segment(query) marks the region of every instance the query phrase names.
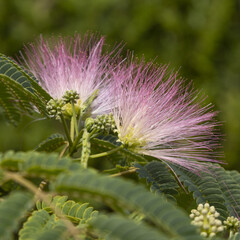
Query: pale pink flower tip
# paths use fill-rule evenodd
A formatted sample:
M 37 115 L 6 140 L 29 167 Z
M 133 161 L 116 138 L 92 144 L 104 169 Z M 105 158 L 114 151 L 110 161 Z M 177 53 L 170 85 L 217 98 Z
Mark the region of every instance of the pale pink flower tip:
M 108 55 L 102 53 L 104 38 L 96 39 L 98 37 L 85 35 L 82 39 L 78 34 L 73 38 L 52 38 L 48 40 L 45 40 L 41 37 L 39 41 L 35 44 L 30 44 L 24 48 L 25 54 L 21 54 L 25 63 L 29 69 L 38 80 L 40 85 L 55 99 L 56 98 L 60 99 L 66 91 L 73 90 L 79 94 L 82 103 L 86 101 L 96 90 L 100 90 L 97 98 L 93 103 L 92 110 L 94 115 L 109 113 L 110 109 L 110 99 L 106 98 L 108 91 L 109 85 L 108 64 L 111 53 Z
M 114 92 L 115 98 L 113 114 L 115 120 L 120 141 L 134 151 L 143 154 L 155 157 L 167 163 L 177 164 L 194 171 L 203 168 L 206 162 L 210 161 L 215 162 L 216 153 L 213 150 L 218 147 L 218 135 L 214 128 L 218 125 L 214 119 L 216 113 L 211 110 L 211 104 L 201 107 L 204 99 L 191 89 L 189 85 L 185 88 L 183 80 L 177 78 L 177 74 L 171 74 L 167 73 L 167 67 L 157 67 L 152 64 L 136 64 L 132 62 L 129 64 L 120 64 L 114 72 L 115 85 Z

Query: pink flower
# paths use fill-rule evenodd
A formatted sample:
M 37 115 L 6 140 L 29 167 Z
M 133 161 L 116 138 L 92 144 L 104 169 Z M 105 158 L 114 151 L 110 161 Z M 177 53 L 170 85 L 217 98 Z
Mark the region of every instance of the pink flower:
M 96 115 L 110 112 L 110 103 L 111 99 L 107 98 L 110 78 L 108 72 L 109 59 L 111 54 L 102 54 L 102 50 L 104 42 L 104 38 L 102 36 L 98 41 L 96 37 L 85 35 L 83 39 L 79 35 L 75 35 L 75 38 L 51 38 L 48 42 L 41 37 L 37 44 L 31 44 L 25 47 L 25 51 L 26 57 L 22 54 L 24 61 L 29 69 L 39 81 L 39 84 L 54 98 L 60 99 L 66 91 L 75 90 L 79 95 L 82 104 L 97 90 L 99 90 L 98 96 L 92 106 L 92 114 Z
M 157 67 L 152 64 L 138 64 L 132 63 L 126 64 L 118 67 L 114 73 L 115 85 L 114 93 L 116 106 L 113 110 L 114 119 L 116 123 L 119 140 L 130 149 L 138 153 L 155 157 L 167 163 L 177 164 L 193 171 L 204 168 L 205 162 L 214 161 L 214 150 L 218 145 L 218 135 L 215 129 L 217 124 L 214 118 L 216 113 L 211 110 L 213 106 L 209 105 L 202 107 L 203 99 L 194 91 L 189 86 L 185 87 L 182 79 L 177 79 L 177 74 L 167 73 L 167 66 Z

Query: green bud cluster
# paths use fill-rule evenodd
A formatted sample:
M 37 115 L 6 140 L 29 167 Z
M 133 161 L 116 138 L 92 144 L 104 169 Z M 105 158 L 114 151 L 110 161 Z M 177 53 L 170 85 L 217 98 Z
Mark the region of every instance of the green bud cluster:
M 87 163 L 90 155 L 90 136 L 89 132 L 85 129 L 82 137 L 82 144 L 81 161 L 82 163 L 85 168 L 87 167 Z
M 216 211 L 214 206 L 211 206 L 207 203 L 203 204 L 199 204 L 196 211 L 196 209 L 191 210 L 190 218 L 192 219 L 192 224 L 200 228 L 201 234 L 204 237 L 213 237 L 219 232 L 223 231 L 224 229 L 224 227 L 221 220 L 217 219 L 218 218 L 220 214 Z
M 98 132 L 102 132 L 107 134 L 111 131 L 114 131 L 116 129 L 116 125 L 112 114 L 110 113 L 111 114 L 100 115 L 95 118 L 96 119 L 90 118 L 89 117 L 86 121 L 86 129 L 87 127 L 88 131 L 92 131 L 93 129 L 97 129 Z
M 238 220 L 239 219 L 233 216 L 230 217 L 229 216 L 225 222 L 224 220 L 224 224 L 226 228 L 226 229 L 234 232 L 238 232 L 240 225 L 240 221 Z
M 72 91 L 66 91 L 62 98 L 60 99 L 51 99 L 47 104 L 47 111 L 48 111 L 50 116 L 54 117 L 57 119 L 59 119 L 61 114 L 62 114 L 66 117 L 70 117 L 73 115 L 72 102 L 74 103 L 75 111 L 77 116 L 80 112 L 80 110 L 81 102 L 79 98 L 79 94 L 75 91 L 71 90 Z
M 74 102 L 75 104 L 79 98 L 80 98 L 78 93 L 76 91 L 70 90 L 71 91 L 66 91 L 62 98 L 62 99 L 65 103 L 65 104 Z
M 51 99 L 47 104 L 46 108 L 50 116 L 55 117 L 57 119 L 59 119 L 62 112 L 63 111 L 64 101 L 60 99 L 61 100 L 55 99 Z

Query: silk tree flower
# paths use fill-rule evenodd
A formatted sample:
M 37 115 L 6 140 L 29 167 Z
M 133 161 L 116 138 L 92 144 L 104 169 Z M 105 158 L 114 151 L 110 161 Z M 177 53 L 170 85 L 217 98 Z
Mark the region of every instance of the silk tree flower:
M 81 105 L 95 92 L 99 90 L 98 94 L 91 107 L 93 115 L 100 115 L 110 112 L 110 106 L 111 98 L 107 97 L 110 79 L 108 73 L 108 69 L 109 61 L 113 52 L 109 54 L 103 54 L 102 50 L 104 43 L 104 38 L 97 39 L 96 37 L 85 35 L 82 39 L 78 34 L 73 38 L 51 38 L 49 41 L 45 40 L 41 37 L 37 44 L 30 44 L 24 48 L 25 54 L 20 54 L 28 68 L 39 81 L 39 84 L 55 99 L 61 99 L 67 91 L 76 91 L 79 95 Z
M 178 79 L 176 74 L 168 74 L 166 66 L 161 67 L 157 67 L 152 64 L 136 64 L 132 62 L 130 64 L 120 65 L 113 73 L 115 85 L 114 92 L 115 100 L 114 104 L 115 106 L 112 111 L 116 126 L 119 139 L 123 145 L 135 152 L 157 158 L 168 164 L 169 163 L 180 165 L 190 170 L 195 171 L 199 169 L 203 169 L 207 162 L 219 161 L 214 158 L 215 154 L 214 149 L 218 147 L 218 135 L 215 128 L 218 124 L 214 119 L 216 113 L 212 111 L 212 105 L 202 106 L 204 99 L 195 91 L 189 85 L 185 87 L 183 79 Z

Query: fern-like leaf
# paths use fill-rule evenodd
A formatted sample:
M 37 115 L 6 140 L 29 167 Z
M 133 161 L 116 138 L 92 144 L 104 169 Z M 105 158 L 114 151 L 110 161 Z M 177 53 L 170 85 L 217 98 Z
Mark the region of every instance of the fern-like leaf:
M 219 186 L 223 194 L 223 197 L 225 201 L 225 204 L 228 210 L 230 216 L 234 216 L 238 218 L 239 218 L 240 214 L 240 191 L 239 178 L 239 174 L 237 175 L 234 171 L 232 174 L 232 171 L 227 171 L 223 168 L 219 166 L 218 168 L 214 169 L 213 174 L 213 176 L 217 178 Z
M 59 211 L 73 222 L 77 224 L 84 224 L 88 222 L 90 220 L 97 215 L 98 212 L 91 207 L 90 208 L 89 203 L 83 203 L 81 204 L 76 202 L 72 200 L 66 200 L 69 198 L 66 196 L 56 196 L 51 200 L 51 204 L 55 206 Z M 52 213 L 52 209 L 44 202 L 37 201 L 37 209 L 43 209 L 51 213 Z
M 109 216 L 100 215 L 100 216 L 91 221 L 91 225 L 106 237 L 106 239 L 132 240 L 136 239 L 137 240 L 165 240 L 169 239 L 169 237 L 153 228 L 152 228 L 147 225 L 143 223 L 138 224 L 131 220 L 115 215 L 107 215 Z
M 8 68 L 7 75 L 5 71 L 1 71 L 6 74 L 6 75 L 11 76 L 9 70 L 11 70 L 13 72 L 19 72 L 25 78 L 21 80 L 20 83 L 25 83 L 25 87 L 31 92 L 32 92 L 37 96 L 43 100 L 45 102 L 49 101 L 51 98 L 51 97 L 38 83 L 37 79 L 29 72 L 28 72 L 21 66 L 12 59 L 0 53 L 0 66 L 4 65 L 9 64 L 10 69 Z M 14 78 L 13 77 L 14 80 L 19 81 L 18 79 Z
M 49 116 L 47 115 L 45 103 L 51 98 L 46 96 L 47 92 L 42 98 L 39 94 L 38 91 L 43 94 L 45 92 L 25 71 L 12 60 L 1 54 L 0 55 L 0 94 L 0 104 L 4 111 L 5 115 L 10 122 L 16 125 L 20 120 L 22 114 L 30 114 L 36 110 L 34 106 L 36 106 L 39 112 L 40 112 L 46 116 Z M 33 84 L 35 87 L 34 89 Z
M 13 192 L 0 203 L 0 239 L 4 240 L 8 240 L 12 239 L 15 229 L 16 231 L 22 218 L 26 216 L 27 212 L 32 206 L 33 203 L 31 195 L 21 192 Z
M 62 221 L 58 220 L 55 215 L 51 215 L 46 211 L 44 209 L 40 209 L 42 210 L 32 212 L 34 213 L 30 216 L 24 224 L 22 229 L 20 230 L 19 235 L 19 240 L 36 240 L 43 239 L 45 240 L 50 239 L 48 240 L 57 239 L 64 239 L 63 236 L 66 231 L 66 228 L 62 222 Z
M 212 174 L 219 168 L 217 166 L 213 167 L 209 164 L 209 167 L 207 171 L 203 171 L 198 174 L 189 171 L 182 167 L 178 166 L 172 164 L 171 166 L 174 171 L 175 171 L 183 185 L 188 188 L 189 191 L 193 193 L 193 196 L 196 200 L 197 204 L 204 203 L 208 202 L 211 205 L 215 206 L 216 210 L 220 213 L 220 217 L 222 221 L 223 220 L 229 215 L 227 209 L 224 194 L 218 181 L 217 180 L 216 175 Z
M 52 152 L 54 151 L 65 144 L 65 139 L 63 135 L 59 134 L 54 134 L 39 144 L 35 149 L 35 151 L 39 151 L 39 152 L 43 151 L 48 152 Z
M 175 236 L 180 238 L 180 236 L 189 237 L 189 239 L 201 239 L 196 232 L 194 226 L 190 225 L 190 219 L 181 210 L 176 208 L 175 206 L 159 195 L 156 196 L 146 190 L 143 186 L 134 184 L 134 183 L 118 178 L 111 178 L 108 176 L 98 174 L 93 171 L 85 170 L 78 173 L 61 174 L 57 179 L 55 183 L 51 185 L 51 189 L 60 192 L 74 194 L 75 197 L 77 193 L 82 198 L 100 199 L 110 205 L 117 208 L 118 207 L 131 210 L 139 210 L 145 215 L 147 219 L 151 220 L 160 228 L 169 233 L 170 236 Z
M 164 194 L 168 199 L 175 200 L 174 195 L 178 194 L 178 187 L 179 187 L 175 179 L 172 175 L 167 168 L 165 164 L 155 161 L 153 161 L 143 166 L 139 164 L 135 164 L 135 167 L 137 167 L 137 174 L 138 172 L 140 178 L 145 178 L 147 182 L 152 184 L 151 186 L 151 190 L 154 191 Z
M 16 152 L 10 151 L 0 156 L 0 165 L 3 169 L 12 170 L 21 170 L 21 172 L 30 175 L 28 176 L 47 177 L 55 176 L 62 172 L 75 171 L 81 169 L 81 164 L 73 163 L 72 159 L 67 157 L 61 158 L 55 153 L 47 154 L 48 153 L 28 152 Z

